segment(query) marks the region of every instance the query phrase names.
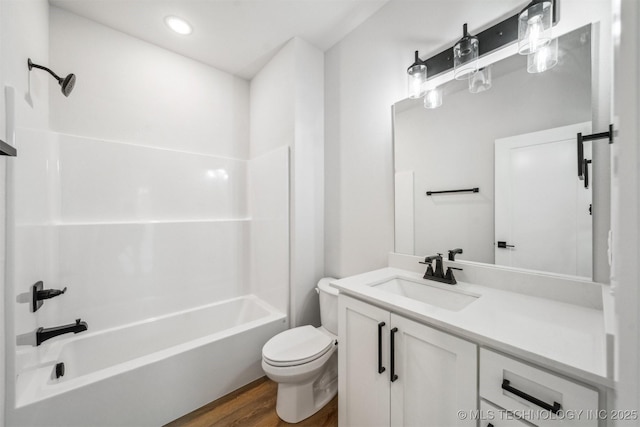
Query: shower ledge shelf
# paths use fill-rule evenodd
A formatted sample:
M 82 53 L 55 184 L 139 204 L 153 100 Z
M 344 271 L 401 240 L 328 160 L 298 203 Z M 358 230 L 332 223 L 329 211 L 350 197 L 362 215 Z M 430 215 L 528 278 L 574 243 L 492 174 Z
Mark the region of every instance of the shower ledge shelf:
M 1 140 L 0 141 L 0 155 L 7 156 L 15 157 L 17 155 L 17 151 L 15 147 L 12 146 Z
M 17 226 L 68 226 L 106 225 L 114 225 L 157 224 L 186 223 L 202 223 L 209 222 L 213 223 L 218 222 L 240 222 L 251 221 L 252 217 L 241 217 L 239 218 L 203 219 L 171 219 L 163 220 L 151 219 L 147 220 L 113 221 L 56 221 L 37 223 L 18 223 Z

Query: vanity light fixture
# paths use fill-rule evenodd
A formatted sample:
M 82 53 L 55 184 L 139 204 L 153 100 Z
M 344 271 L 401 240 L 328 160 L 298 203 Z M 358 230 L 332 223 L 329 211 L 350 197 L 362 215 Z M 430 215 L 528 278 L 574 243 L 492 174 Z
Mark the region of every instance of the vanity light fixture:
M 518 40 L 518 53 L 529 55 L 527 68 L 530 73 L 536 73 L 546 71 L 557 64 L 557 41 L 552 38 L 551 29 L 558 21 L 558 0 L 532 0 L 522 11 L 473 36 L 467 30 L 467 24 L 463 24 L 463 37 L 455 45 L 425 60 L 421 60 L 416 50 L 414 63 L 407 70 L 409 81 L 409 97 L 414 99 L 426 96 L 427 79 L 432 78 L 453 69 L 455 79 L 469 79 L 469 89 L 473 94 L 489 89 L 491 85 L 490 67 L 485 67 L 480 75 L 478 68 L 478 59 Z M 425 99 L 425 106 L 433 104 Z M 442 97 L 441 91 L 437 96 Z M 436 97 L 435 92 L 432 97 Z
M 192 33 L 192 28 L 190 24 L 183 19 L 175 16 L 167 16 L 164 20 L 166 25 L 172 30 L 177 33 L 183 35 L 188 35 Z
M 533 0 L 521 11 L 518 17 L 518 52 L 523 55 L 529 55 L 549 44 L 552 38 L 551 33 L 552 26 L 554 22 L 554 5 L 552 0 Z
M 466 22 L 463 26 L 463 36 L 455 45 L 453 49 L 454 69 L 454 78 L 458 80 L 463 80 L 467 78 L 478 70 L 477 61 L 479 54 L 479 45 L 478 38 L 469 34 L 467 30 L 467 26 Z
M 442 104 L 443 97 L 442 95 L 443 91 L 441 86 L 437 86 L 426 91 L 424 99 L 424 107 L 428 109 L 434 109 L 440 107 Z
M 492 80 L 491 65 L 481 68 L 474 73 L 469 77 L 469 93 L 479 93 L 487 90 L 491 88 L 492 84 Z
M 419 57 L 419 52 L 415 50 L 415 62 L 407 68 L 408 80 L 408 88 L 409 98 L 416 99 L 426 95 L 425 85 L 427 80 L 427 69 L 426 62 L 421 60 Z
M 527 57 L 527 73 L 542 73 L 554 67 L 558 62 L 558 42 L 557 38 L 551 40 L 549 44 L 539 49 L 534 53 L 529 54 Z

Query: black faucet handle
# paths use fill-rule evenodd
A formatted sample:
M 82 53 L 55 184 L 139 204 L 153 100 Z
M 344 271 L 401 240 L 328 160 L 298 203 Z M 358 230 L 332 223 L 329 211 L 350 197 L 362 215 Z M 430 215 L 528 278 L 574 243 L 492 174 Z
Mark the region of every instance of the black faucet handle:
M 447 284 L 453 285 L 457 284 L 457 282 L 454 275 L 452 270 L 462 270 L 461 268 L 451 267 L 447 267 L 447 270 L 445 275 L 444 278 L 445 279 Z
M 442 258 L 442 254 L 438 253 L 439 254 L 425 257 L 424 262 L 420 261 L 419 263 L 424 264 L 431 264 L 434 260 L 438 261 L 439 259 L 441 262 Z

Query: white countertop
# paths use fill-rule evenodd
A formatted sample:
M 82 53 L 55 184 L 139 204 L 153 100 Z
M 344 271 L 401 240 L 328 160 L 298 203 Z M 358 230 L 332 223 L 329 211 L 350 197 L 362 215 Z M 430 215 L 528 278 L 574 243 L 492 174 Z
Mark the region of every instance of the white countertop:
M 613 380 L 607 377 L 605 334 L 605 325 L 603 311 L 548 299 L 462 282 L 454 286 L 423 279 L 422 274 L 389 267 L 334 281 L 330 284 L 342 293 L 371 303 L 396 313 L 472 341 L 480 345 L 498 350 L 550 369 L 596 385 L 613 387 Z M 477 300 L 458 311 L 452 311 L 417 301 L 369 286 L 398 276 L 445 290 L 458 290 L 478 295 Z

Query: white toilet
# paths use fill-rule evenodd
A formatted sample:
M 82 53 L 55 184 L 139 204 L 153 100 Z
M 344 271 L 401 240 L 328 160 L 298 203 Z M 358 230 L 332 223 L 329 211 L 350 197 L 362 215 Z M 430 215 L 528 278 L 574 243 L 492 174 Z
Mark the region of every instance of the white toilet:
M 329 282 L 336 279 L 330 278 L 320 279 L 316 290 L 319 294 L 321 320 L 322 326 L 316 328 L 310 325 L 293 328 L 276 335 L 265 344 L 262 351 L 262 368 L 268 377 L 278 383 L 276 411 L 281 420 L 291 423 L 297 423 L 314 414 L 330 401 L 337 393 L 338 381 L 337 377 L 338 371 L 337 360 L 338 290 L 329 286 Z

